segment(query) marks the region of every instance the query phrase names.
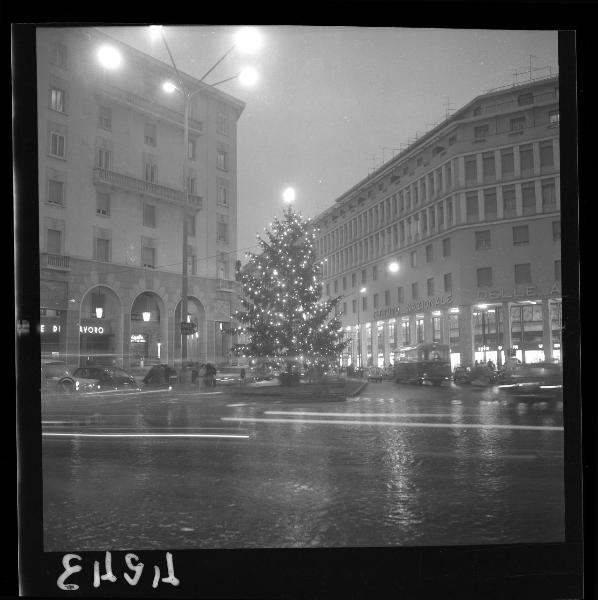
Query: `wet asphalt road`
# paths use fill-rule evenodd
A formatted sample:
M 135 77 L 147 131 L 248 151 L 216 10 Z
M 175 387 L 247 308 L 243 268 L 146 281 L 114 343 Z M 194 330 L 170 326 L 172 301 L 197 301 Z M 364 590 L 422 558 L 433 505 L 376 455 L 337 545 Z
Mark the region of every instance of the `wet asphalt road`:
M 204 394 L 176 391 L 42 399 L 44 514 L 45 551 L 213 548 L 385 546 L 558 542 L 564 540 L 564 509 L 562 403 L 510 402 L 498 390 L 446 385 L 417 387 L 386 382 L 369 384 L 358 397 L 342 402 L 286 402 L 233 396 L 225 390 Z

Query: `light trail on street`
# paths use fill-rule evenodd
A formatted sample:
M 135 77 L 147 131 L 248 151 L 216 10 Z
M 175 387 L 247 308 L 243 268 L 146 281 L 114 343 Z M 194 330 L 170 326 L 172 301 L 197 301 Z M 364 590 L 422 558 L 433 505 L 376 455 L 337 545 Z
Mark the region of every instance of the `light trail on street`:
M 226 421 L 252 422 L 269 423 L 290 423 L 348 425 L 383 426 L 430 428 L 453 428 L 484 429 L 527 430 L 563 431 L 564 427 L 553 426 L 515 425 L 493 424 L 434 423 L 414 422 L 363 421 L 339 419 L 294 419 L 272 418 L 234 417 L 222 417 L 221 420 Z
M 251 435 L 239 434 L 210 434 L 188 433 L 98 433 L 62 432 L 43 432 L 42 437 L 72 437 L 95 438 L 239 438 L 248 439 Z
M 264 414 L 271 415 L 324 416 L 362 417 L 376 417 L 380 418 L 399 417 L 454 417 L 455 413 L 374 413 L 358 412 L 354 413 L 336 412 L 320 412 L 298 411 L 264 411 Z M 467 415 L 459 415 L 460 417 L 465 416 L 479 416 L 472 413 Z

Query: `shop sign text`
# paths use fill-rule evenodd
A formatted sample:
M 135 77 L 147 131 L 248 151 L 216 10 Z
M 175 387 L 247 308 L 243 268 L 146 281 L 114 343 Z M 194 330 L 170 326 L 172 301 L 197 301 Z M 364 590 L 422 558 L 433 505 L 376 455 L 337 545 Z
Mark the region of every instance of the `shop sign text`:
M 453 300 L 451 295 L 438 296 L 406 304 L 405 308 L 405 312 L 408 312 L 420 310 L 424 310 L 447 304 L 451 304 Z M 399 306 L 390 308 L 386 308 L 374 311 L 374 319 L 383 319 L 398 316 L 401 312 L 401 307 Z
M 79 327 L 81 335 L 82 334 L 104 334 L 104 327 L 102 326 L 80 325 Z
M 524 287 L 511 289 L 509 288 L 501 288 L 493 290 L 478 290 L 478 299 L 506 298 L 523 297 L 536 295 L 537 291 L 535 286 L 528 286 Z
M 58 324 L 47 325 L 45 324 L 41 324 L 40 327 L 40 332 L 43 333 L 60 333 L 62 327 Z
M 393 317 L 397 316 L 400 312 L 400 307 L 396 305 L 396 307 L 380 309 L 381 310 L 374 311 L 374 319 L 380 319 Z
M 443 295 L 418 301 L 407 304 L 406 309 L 408 312 L 418 310 L 424 310 L 432 308 L 438 306 L 452 303 L 452 295 L 445 296 Z

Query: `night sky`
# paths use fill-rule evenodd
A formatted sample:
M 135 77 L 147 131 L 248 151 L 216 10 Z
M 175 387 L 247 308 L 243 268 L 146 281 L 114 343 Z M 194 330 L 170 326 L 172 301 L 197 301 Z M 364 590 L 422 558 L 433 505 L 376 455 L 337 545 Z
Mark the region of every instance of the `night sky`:
M 256 85 L 248 89 L 235 80 L 218 87 L 247 103 L 238 125 L 238 255 L 243 260 L 244 249 L 255 249 L 256 235 L 283 209 L 282 192 L 288 185 L 296 188 L 295 208 L 308 218 L 331 206 L 335 199 L 388 160 L 418 132 L 424 132 L 444 117 L 448 108 L 456 110 L 490 88 L 513 83 L 513 71 L 529 72 L 518 77 L 519 83 L 529 79 L 530 54 L 535 77 L 558 71 L 557 31 L 529 31 L 331 27 L 268 26 L 259 28 L 263 35 L 263 46 L 255 55 L 244 55 L 234 50 L 205 81 L 210 84 L 236 74 L 244 65 L 254 65 L 261 75 Z M 236 27 L 170 26 L 163 29 L 179 69 L 199 79 L 232 45 Z M 167 63 L 168 54 L 160 41 L 151 42 L 147 27 L 104 27 L 100 30 Z

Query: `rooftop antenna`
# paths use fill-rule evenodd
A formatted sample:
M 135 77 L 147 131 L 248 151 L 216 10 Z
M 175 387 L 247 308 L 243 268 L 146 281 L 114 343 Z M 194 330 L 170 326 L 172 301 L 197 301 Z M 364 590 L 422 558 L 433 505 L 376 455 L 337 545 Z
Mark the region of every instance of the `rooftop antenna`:
M 376 169 L 375 160 L 376 162 L 376 154 L 371 154 L 372 167 L 368 170 L 368 175 L 375 171 Z
M 444 118 L 447 119 L 450 115 L 452 109 L 451 106 L 450 98 L 448 95 L 444 95 L 441 97 L 445 99 L 444 105 L 445 109 L 445 114 Z
M 392 158 L 394 158 L 396 152 L 400 152 L 400 149 L 396 149 L 387 147 L 383 147 L 383 163 L 386 162 L 385 158 L 384 151 L 387 150 L 391 151 L 392 155 Z
M 532 81 L 532 59 L 534 58 L 538 58 L 538 57 L 533 55 L 529 55 L 529 60 L 530 70 L 529 68 L 530 81 Z

